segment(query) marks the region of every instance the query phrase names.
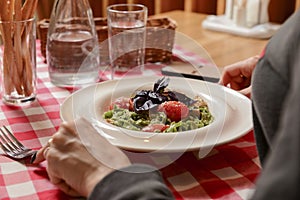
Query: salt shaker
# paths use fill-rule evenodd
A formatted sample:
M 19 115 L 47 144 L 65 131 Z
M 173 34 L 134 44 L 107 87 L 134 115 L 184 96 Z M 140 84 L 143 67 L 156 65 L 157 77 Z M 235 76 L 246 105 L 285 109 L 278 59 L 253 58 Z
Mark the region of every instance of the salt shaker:
M 247 17 L 246 16 L 247 25 L 250 29 L 251 28 L 256 25 L 261 24 L 267 23 L 269 21 L 268 8 L 270 0 L 252 0 L 248 1 L 246 9 Z
M 98 81 L 99 77 L 99 60 L 100 56 L 98 39 L 92 12 L 88 0 L 56 0 L 53 6 L 47 37 L 46 54 L 47 62 L 49 66 L 49 74 L 51 82 L 57 86 L 68 87 L 76 87 L 90 84 Z
M 225 15 L 228 19 L 232 19 L 233 17 L 233 11 L 234 1 L 232 0 L 226 0 Z
M 236 25 L 241 27 L 245 26 L 246 22 L 246 14 L 245 10 L 246 4 L 246 0 L 236 0 L 233 8 L 233 21 L 235 24 Z

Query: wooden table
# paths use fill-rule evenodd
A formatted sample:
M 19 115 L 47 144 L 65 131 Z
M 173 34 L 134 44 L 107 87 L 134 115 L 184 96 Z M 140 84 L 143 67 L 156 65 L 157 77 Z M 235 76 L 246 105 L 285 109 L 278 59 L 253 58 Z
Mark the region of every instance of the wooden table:
M 177 11 L 173 11 L 164 13 L 156 16 L 165 16 L 169 17 L 173 19 L 177 22 L 178 26 L 176 30 L 178 33 L 187 35 L 197 43 L 202 46 L 207 51 L 209 55 L 218 67 L 223 67 L 227 65 L 260 53 L 268 42 L 268 40 L 248 38 L 239 36 L 235 36 L 230 34 L 208 30 L 202 28 L 202 22 L 208 16 L 203 14 L 175 10 Z M 176 40 L 176 43 L 181 45 L 193 52 L 199 51 L 199 46 L 195 46 L 195 44 L 186 43 L 186 40 L 183 42 Z

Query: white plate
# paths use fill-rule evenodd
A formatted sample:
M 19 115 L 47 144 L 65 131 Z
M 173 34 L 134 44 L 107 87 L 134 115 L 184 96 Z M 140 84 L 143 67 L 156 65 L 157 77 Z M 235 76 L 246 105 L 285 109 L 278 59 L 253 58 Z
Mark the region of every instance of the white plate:
M 200 96 L 207 102 L 214 119 L 213 123 L 205 127 L 189 131 L 174 133 L 148 133 L 128 130 L 114 126 L 108 123 L 103 119 L 102 114 L 107 111 L 110 103 L 115 99 L 122 96 L 129 97 L 136 89 L 152 89 L 154 84 L 161 77 L 154 76 L 150 77 L 130 78 L 118 80 L 102 82 L 79 90 L 68 97 L 61 106 L 60 113 L 62 120 L 67 121 L 73 120 L 79 117 L 84 117 L 91 121 L 101 135 L 105 137 L 113 144 L 124 149 L 146 152 L 152 151 L 173 152 L 178 152 L 203 149 L 210 149 L 217 145 L 223 144 L 239 138 L 249 132 L 252 128 L 251 103 L 249 99 L 235 91 L 217 84 L 196 80 L 172 77 L 169 84 L 168 89 L 175 90 L 184 93 L 189 97 Z

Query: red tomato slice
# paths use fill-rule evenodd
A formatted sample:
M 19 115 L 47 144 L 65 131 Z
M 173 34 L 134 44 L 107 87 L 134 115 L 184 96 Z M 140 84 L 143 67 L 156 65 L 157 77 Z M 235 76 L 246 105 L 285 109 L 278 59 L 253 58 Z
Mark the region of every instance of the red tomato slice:
M 147 126 L 142 129 L 142 131 L 147 132 L 155 132 L 157 131 L 162 132 L 169 127 L 169 125 L 159 124 L 151 124 Z

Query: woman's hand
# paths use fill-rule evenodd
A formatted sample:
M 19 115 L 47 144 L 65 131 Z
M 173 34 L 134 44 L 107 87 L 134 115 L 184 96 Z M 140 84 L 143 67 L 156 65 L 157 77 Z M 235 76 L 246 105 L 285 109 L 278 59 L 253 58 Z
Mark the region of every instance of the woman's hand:
M 228 66 L 224 67 L 219 84 L 226 86 L 228 86 L 233 89 L 236 90 L 250 98 L 251 96 L 251 81 L 252 73 L 259 59 L 259 56 L 254 56 L 242 61 L 233 64 Z
M 39 150 L 33 163 L 36 164 L 41 162 L 46 159 L 48 163 L 47 170 L 49 176 L 52 183 L 56 185 L 67 194 L 74 196 L 83 196 L 87 197 L 92 191 L 98 182 L 104 178 L 108 174 L 115 170 L 127 166 L 131 164 L 127 156 L 119 149 L 111 144 L 96 131 L 89 122 L 84 119 L 80 119 L 69 123 L 63 123 L 60 127 L 57 133 L 55 133 L 46 146 Z

